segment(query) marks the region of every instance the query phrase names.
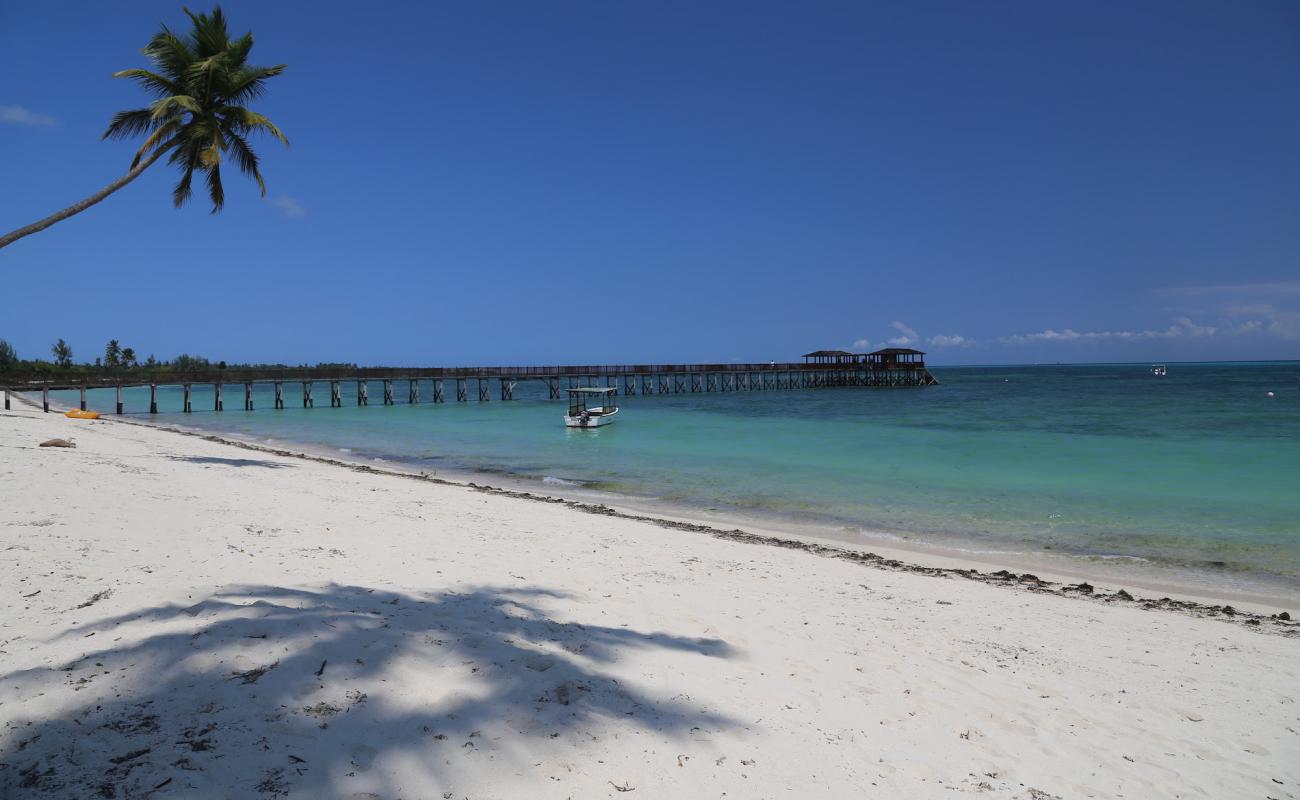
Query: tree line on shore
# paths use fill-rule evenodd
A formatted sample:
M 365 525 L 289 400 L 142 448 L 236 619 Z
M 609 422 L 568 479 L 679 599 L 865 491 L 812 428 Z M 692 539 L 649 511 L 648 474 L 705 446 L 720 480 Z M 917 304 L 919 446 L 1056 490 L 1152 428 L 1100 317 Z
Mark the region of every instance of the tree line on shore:
M 141 362 L 134 348 L 122 346 L 119 340 L 113 338 L 106 344 L 103 356 L 97 356 L 93 362 L 75 363 L 72 347 L 61 337 L 50 348 L 52 359 L 21 359 L 13 347 L 4 339 L 0 339 L 0 372 L 8 372 L 69 374 L 174 373 L 200 372 L 215 369 L 268 369 L 301 367 L 328 368 L 356 368 L 356 364 L 328 363 L 289 365 L 281 363 L 239 363 L 229 364 L 223 360 L 214 362 L 205 357 L 182 353 L 169 360 L 159 360 L 151 353 Z

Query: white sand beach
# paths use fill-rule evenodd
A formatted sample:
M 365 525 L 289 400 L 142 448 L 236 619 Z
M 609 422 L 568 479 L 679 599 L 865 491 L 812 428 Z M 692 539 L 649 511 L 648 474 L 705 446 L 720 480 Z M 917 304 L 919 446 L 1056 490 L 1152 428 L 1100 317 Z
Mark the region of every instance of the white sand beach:
M 0 414 L 0 585 L 0 798 L 464 798 L 719 797 L 1258 798 L 1300 798 L 1300 628 L 1260 607 L 1238 613 L 1166 603 L 1147 591 L 1069 590 L 1016 576 L 962 576 L 857 556 L 849 547 L 782 547 L 760 537 L 662 524 L 494 492 L 348 468 L 115 421 L 83 422 L 21 406 Z M 76 448 L 37 447 L 55 436 L 74 439 Z

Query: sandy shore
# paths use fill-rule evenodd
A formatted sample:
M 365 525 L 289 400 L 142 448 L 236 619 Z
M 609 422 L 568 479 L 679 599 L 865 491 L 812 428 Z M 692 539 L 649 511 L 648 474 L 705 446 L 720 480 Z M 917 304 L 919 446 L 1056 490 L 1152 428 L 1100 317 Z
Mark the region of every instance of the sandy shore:
M 0 415 L 0 586 L 8 600 L 0 622 L 0 798 L 171 797 L 504 798 L 635 797 L 1117 797 L 1300 798 L 1300 628 L 1257 607 L 1244 613 L 1126 593 L 943 565 L 914 566 L 852 548 L 649 519 L 349 468 L 114 422 L 86 423 L 18 408 Z M 40 441 L 70 435 L 76 449 L 38 448 Z

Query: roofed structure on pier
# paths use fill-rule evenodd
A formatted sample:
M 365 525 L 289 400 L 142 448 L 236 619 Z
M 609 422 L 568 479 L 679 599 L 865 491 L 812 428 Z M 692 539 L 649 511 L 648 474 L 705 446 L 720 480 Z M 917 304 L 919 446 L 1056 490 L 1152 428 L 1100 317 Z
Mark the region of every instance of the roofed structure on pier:
M 839 364 L 852 363 L 856 362 L 860 357 L 850 352 L 842 350 L 818 350 L 802 355 L 805 364 Z
M 924 352 L 910 348 L 884 348 L 865 355 L 866 362 L 873 368 L 878 369 L 924 369 Z

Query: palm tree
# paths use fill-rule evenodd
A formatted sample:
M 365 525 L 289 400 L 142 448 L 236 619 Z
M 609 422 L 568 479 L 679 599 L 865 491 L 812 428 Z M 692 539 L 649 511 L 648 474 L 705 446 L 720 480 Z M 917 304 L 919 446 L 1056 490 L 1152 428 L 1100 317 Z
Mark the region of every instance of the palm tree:
M 51 347 L 51 352 L 55 359 L 57 365 L 61 367 L 70 367 L 72 363 L 72 351 L 69 345 L 61 338 Z
M 115 73 L 113 77 L 131 79 L 156 98 L 148 107 L 115 113 L 102 139 L 116 139 L 148 134 L 125 175 L 89 197 L 35 223 L 0 237 L 0 248 L 87 209 L 132 181 L 162 156 L 169 153 L 168 162 L 178 168 L 181 176 L 173 191 L 173 204 L 179 209 L 191 197 L 191 181 L 196 170 L 204 174 L 213 213 L 219 212 L 225 203 L 220 168 L 224 156 L 231 156 L 239 170 L 256 181 L 264 197 L 267 191 L 259 169 L 259 159 L 245 138 L 254 133 L 266 133 L 289 145 L 286 136 L 268 119 L 243 105 L 265 93 L 267 80 L 284 72 L 285 64 L 262 68 L 246 63 L 254 41 L 250 32 L 232 42 L 222 10 L 217 6 L 210 15 L 185 10 L 194 27 L 184 38 L 164 26 L 142 51 L 156 70 L 134 68 Z

